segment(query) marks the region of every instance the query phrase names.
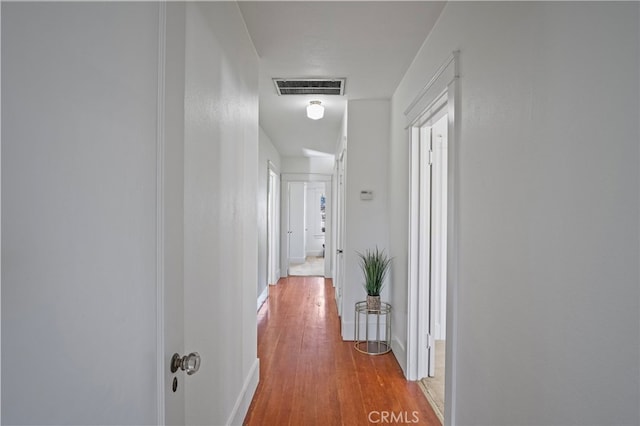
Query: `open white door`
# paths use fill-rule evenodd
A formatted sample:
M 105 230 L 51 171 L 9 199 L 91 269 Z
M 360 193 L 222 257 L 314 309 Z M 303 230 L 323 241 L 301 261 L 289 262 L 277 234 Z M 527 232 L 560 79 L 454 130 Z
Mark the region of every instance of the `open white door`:
M 437 122 L 428 124 L 416 130 L 413 151 L 419 159 L 415 165 L 418 172 L 414 182 L 417 186 L 413 195 L 418 204 L 417 223 L 412 226 L 417 238 L 417 263 L 415 267 L 416 278 L 418 282 L 418 323 L 424 332 L 418 336 L 419 341 L 418 364 L 418 377 L 434 377 L 436 373 L 436 340 L 445 340 L 446 331 L 446 315 L 447 223 L 447 115 L 440 115 Z
M 443 115 L 431 126 L 420 129 L 420 157 L 421 169 L 420 194 L 421 200 L 420 209 L 420 257 L 419 274 L 421 288 L 428 289 L 420 299 L 421 306 L 428 308 L 420 310 L 428 313 L 426 318 L 421 318 L 427 330 L 427 376 L 436 377 L 436 340 L 445 340 L 446 332 L 446 311 L 447 225 L 447 116 Z
M 447 197 L 448 173 L 448 116 L 445 115 L 436 122 L 432 128 L 432 228 L 432 266 L 431 270 L 433 287 L 431 298 L 432 314 L 431 332 L 437 342 L 446 340 L 446 305 L 447 283 L 447 227 L 448 201 Z
M 432 260 L 432 162 L 433 158 L 432 145 L 432 128 L 426 126 L 419 129 L 419 140 L 415 142 L 419 153 L 419 192 L 418 261 L 419 304 L 418 317 L 419 324 L 422 324 L 425 331 L 420 337 L 425 340 L 419 346 L 424 349 L 419 352 L 419 365 L 422 366 L 419 370 L 420 377 L 433 376 L 435 359 L 434 342 L 432 329 L 433 319 L 433 310 L 430 302 L 433 298 L 434 289 L 431 272 Z M 425 366 L 427 370 L 423 371 Z
M 346 159 L 347 151 L 343 150 L 338 160 L 337 200 L 336 237 L 336 254 L 335 258 L 336 264 L 335 291 L 338 313 L 341 317 L 343 308 L 342 299 L 345 273 L 344 256 L 345 230 L 344 226 L 345 222 L 345 175 Z
M 324 257 L 324 247 L 326 240 L 326 227 L 327 211 L 326 206 L 327 184 L 323 181 L 318 182 L 307 182 L 306 190 L 305 213 L 306 217 L 305 224 L 305 254 L 309 257 Z
M 279 268 L 278 270 L 279 256 L 278 254 L 279 250 L 278 238 L 279 232 L 279 178 L 277 174 L 273 169 L 274 166 L 269 162 L 268 194 L 267 217 L 267 266 L 268 270 L 267 275 L 268 284 L 276 284 L 279 277 Z
M 305 249 L 306 241 L 306 182 L 289 182 L 288 201 L 288 224 L 289 250 L 288 265 L 292 263 L 304 263 L 306 256 Z
M 434 377 L 436 373 L 436 340 L 445 340 L 446 331 L 447 251 L 447 169 L 447 137 L 448 119 L 445 108 L 441 108 L 422 123 L 412 129 L 411 143 L 412 169 L 411 183 L 410 268 L 411 296 L 415 321 L 415 360 L 412 378 Z

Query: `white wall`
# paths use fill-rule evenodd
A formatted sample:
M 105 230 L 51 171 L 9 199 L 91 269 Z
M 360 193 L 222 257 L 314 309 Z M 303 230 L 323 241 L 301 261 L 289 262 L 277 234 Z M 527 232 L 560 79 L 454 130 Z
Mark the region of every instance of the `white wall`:
M 408 140 L 403 111 L 453 50 L 460 49 L 460 113 L 459 167 L 454 174 L 459 186 L 459 242 L 456 335 L 457 353 L 453 362 L 456 395 L 452 412 L 448 401 L 447 421 L 465 425 L 639 424 L 640 416 L 638 409 L 640 372 L 639 241 L 639 25 L 638 3 L 454 3 L 450 2 L 392 98 L 392 135 L 390 157 L 391 248 L 397 265 L 406 265 L 407 233 Z M 394 334 L 406 343 L 406 268 L 393 269 Z
M 334 159 L 331 155 L 326 157 L 282 157 L 282 173 L 293 174 L 320 174 L 331 175 L 333 171 Z
M 187 3 L 186 15 L 185 154 L 185 300 L 190 302 L 185 307 L 185 351 L 198 350 L 203 357 L 202 371 L 190 378 L 185 394 L 187 424 L 241 424 L 257 382 L 257 326 L 256 315 L 258 255 L 257 203 L 258 163 L 258 59 L 237 6 L 236 2 Z
M 151 3 L 2 3 L 2 394 L 3 424 L 156 424 L 156 146 L 158 5 Z
M 268 135 L 260 127 L 259 134 L 259 149 L 258 172 L 258 196 L 257 200 L 258 218 L 258 285 L 257 290 L 259 295 L 264 292 L 268 285 L 267 258 L 268 240 L 267 235 L 268 229 L 267 225 L 268 205 L 268 183 L 269 173 L 268 164 L 269 160 L 279 171 L 281 168 L 281 157 Z M 279 258 L 275 261 L 279 264 Z M 279 243 L 277 245 L 279 252 Z
M 352 340 L 354 333 L 354 303 L 366 299 L 366 293 L 362 285 L 364 280 L 356 252 L 360 252 L 377 247 L 388 252 L 388 193 L 387 189 L 388 175 L 388 155 L 390 102 L 386 100 L 359 100 L 348 102 L 348 152 L 345 200 L 346 217 L 344 254 L 345 262 L 345 278 L 343 292 L 342 338 L 346 340 Z M 360 199 L 360 190 L 373 190 L 373 199 L 365 201 Z M 385 287 L 381 295 L 384 301 L 388 300 L 389 285 Z M 394 260 L 392 270 L 399 265 Z

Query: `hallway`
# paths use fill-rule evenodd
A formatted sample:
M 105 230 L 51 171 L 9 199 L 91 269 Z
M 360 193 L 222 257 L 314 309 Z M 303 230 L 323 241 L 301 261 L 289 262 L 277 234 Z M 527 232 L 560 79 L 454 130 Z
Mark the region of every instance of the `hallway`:
M 289 268 L 289 276 L 316 276 L 323 277 L 325 272 L 325 261 L 324 257 L 316 256 L 308 256 L 305 261 L 305 263 L 297 264 L 291 264 Z
M 352 342 L 342 342 L 331 280 L 318 277 L 290 277 L 280 280 L 278 285 L 270 287 L 270 297 L 258 313 L 258 355 L 260 359 L 260 381 L 244 423 L 250 425 L 361 425 L 381 423 L 403 424 L 440 425 L 439 421 L 424 397 L 417 383 L 406 381 L 393 355 L 367 356 L 354 350 Z

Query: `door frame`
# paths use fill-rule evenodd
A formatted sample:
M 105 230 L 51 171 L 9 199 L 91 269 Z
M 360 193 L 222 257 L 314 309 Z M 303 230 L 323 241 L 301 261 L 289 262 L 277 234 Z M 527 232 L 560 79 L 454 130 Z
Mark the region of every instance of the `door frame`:
M 289 198 L 288 193 L 289 183 L 294 182 L 325 182 L 325 187 L 327 204 L 326 209 L 327 214 L 326 219 L 326 229 L 331 229 L 331 189 L 332 175 L 328 174 L 308 173 L 281 173 L 281 188 L 287 188 L 287 195 L 283 197 L 281 189 L 281 210 L 280 245 L 280 277 L 287 277 L 289 272 L 289 260 L 288 256 L 289 250 L 289 240 L 288 236 L 289 222 Z M 325 231 L 325 253 L 329 253 L 333 246 L 330 232 Z M 328 277 L 327 272 L 331 270 L 331 265 L 327 265 L 327 260 L 332 258 L 325 256 L 325 277 Z
M 458 270 L 459 190 L 459 179 L 460 169 L 458 156 L 460 127 L 460 96 L 458 71 L 459 51 L 454 51 L 443 63 L 405 111 L 410 147 L 410 186 L 408 268 L 409 285 L 407 305 L 408 309 L 407 340 L 407 379 L 418 380 L 426 365 L 421 364 L 426 355 L 426 342 L 428 330 L 425 330 L 425 319 L 420 306 L 429 296 L 429 289 L 420 291 L 420 278 L 418 273 L 420 261 L 420 241 L 415 231 L 419 229 L 420 221 L 419 195 L 420 157 L 418 147 L 421 129 L 438 115 L 446 112 L 448 119 L 448 148 L 447 165 L 448 171 L 447 194 L 448 203 L 447 220 L 447 278 L 445 384 L 445 424 L 455 424 L 456 388 L 457 353 L 458 341 L 456 326 L 458 300 L 457 295 Z

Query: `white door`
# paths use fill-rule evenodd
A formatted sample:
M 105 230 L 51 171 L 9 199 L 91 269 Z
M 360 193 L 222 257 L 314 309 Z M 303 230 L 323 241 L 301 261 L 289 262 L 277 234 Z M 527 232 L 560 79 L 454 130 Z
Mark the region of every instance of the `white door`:
M 304 263 L 306 255 L 305 253 L 306 225 L 305 205 L 306 195 L 306 184 L 303 182 L 289 182 L 289 198 L 288 209 L 289 207 L 288 222 L 289 252 L 289 263 Z
M 278 280 L 277 274 L 279 257 L 278 256 L 278 216 L 279 185 L 278 176 L 270 167 L 269 171 L 268 190 L 268 204 L 267 209 L 268 231 L 267 254 L 267 264 L 268 269 L 267 276 L 268 284 L 276 284 Z
M 307 256 L 322 256 L 323 250 L 323 246 L 325 243 L 326 207 L 326 197 L 325 182 L 308 182 L 306 192 L 306 242 L 305 251 Z
M 418 250 L 419 256 L 418 265 L 419 301 L 418 320 L 426 331 L 426 335 L 420 336 L 427 340 L 420 345 L 424 349 L 420 351 L 419 365 L 427 367 L 427 373 L 420 373 L 422 377 L 426 375 L 433 376 L 435 361 L 434 340 L 431 327 L 433 323 L 433 311 L 431 303 L 433 299 L 433 292 L 431 268 L 432 262 L 432 160 L 432 127 L 420 127 L 418 145 L 420 169 L 419 174 L 419 243 Z
M 432 179 L 432 277 L 433 288 L 431 303 L 433 311 L 431 330 L 436 341 L 442 341 L 446 339 L 446 310 L 447 276 L 447 222 L 448 202 L 447 198 L 448 172 L 448 166 L 447 162 L 448 156 L 448 117 L 445 115 L 432 126 L 432 148 L 433 152 Z
M 183 180 L 185 164 L 184 153 L 184 112 L 182 108 L 169 109 L 169 103 L 164 103 L 164 153 L 160 157 L 164 157 L 164 163 L 159 164 L 158 186 L 161 188 L 163 205 L 158 210 L 158 223 L 164 225 L 159 230 L 157 239 L 159 258 L 159 281 L 163 283 L 163 294 L 158 302 L 159 316 L 161 316 L 161 329 L 158 337 L 159 345 L 163 345 L 162 358 L 158 363 L 158 377 L 163 378 L 162 386 L 157 389 L 164 394 L 158 396 L 159 406 L 159 420 L 164 419 L 164 425 L 180 425 L 185 423 L 185 396 L 186 374 L 179 372 L 175 374 L 170 372 L 170 363 L 172 355 L 178 352 L 184 356 L 184 333 L 185 329 L 184 306 L 184 188 Z M 184 99 L 184 76 L 178 67 L 169 67 L 172 63 L 184 65 L 185 6 L 177 3 L 167 3 L 160 11 L 166 14 L 166 39 L 176 41 L 166 44 L 165 61 L 165 99 Z M 173 385 L 174 377 L 177 384 L 174 392 Z
M 346 156 L 346 150 L 344 150 L 340 156 L 338 162 L 337 203 L 337 210 L 336 227 L 337 231 L 336 240 L 336 276 L 335 278 L 336 282 L 335 289 L 337 306 L 339 315 L 342 316 L 342 298 L 344 285 L 345 267 L 344 262 L 345 228 L 344 230 L 345 216 L 345 178 Z
M 421 346 L 425 349 L 420 352 L 420 364 L 426 366 L 426 372 L 421 372 L 421 376 L 435 377 L 436 371 L 436 340 L 445 340 L 446 323 L 446 259 L 447 177 L 447 116 L 445 115 L 432 125 L 428 125 L 419 129 L 419 222 L 418 263 L 419 301 L 418 320 L 426 331 L 425 342 Z

